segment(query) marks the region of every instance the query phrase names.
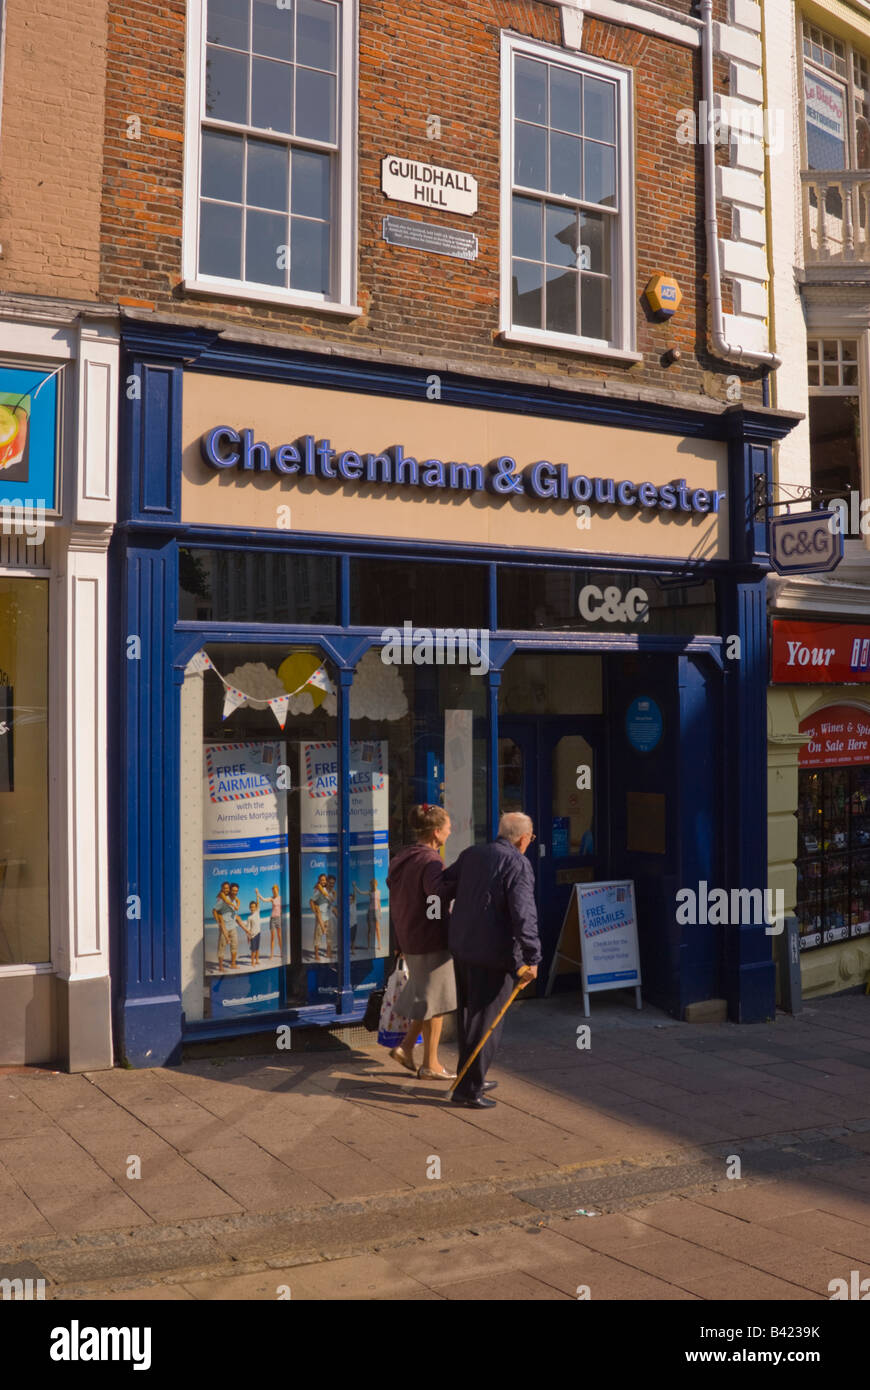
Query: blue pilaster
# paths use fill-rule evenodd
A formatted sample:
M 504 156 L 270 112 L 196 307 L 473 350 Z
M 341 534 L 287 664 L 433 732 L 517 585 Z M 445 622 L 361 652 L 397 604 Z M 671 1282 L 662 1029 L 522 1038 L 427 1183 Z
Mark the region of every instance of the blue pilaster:
M 179 828 L 179 761 L 180 675 L 170 662 L 177 596 L 177 549 L 172 539 L 150 538 L 127 547 L 121 566 L 119 618 L 113 625 L 119 649 L 114 655 L 119 701 L 118 757 L 112 776 L 117 817 L 122 830 L 113 898 L 114 939 L 120 957 L 123 994 L 118 1007 L 120 1057 L 134 1066 L 156 1066 L 179 1060 L 181 1046 Z
M 771 439 L 782 435 L 756 416 L 734 411 L 729 446 L 731 553 L 737 567 L 733 577 L 722 586 L 725 671 L 725 730 L 726 889 L 767 889 L 767 716 L 768 641 L 765 574 L 768 568 L 766 512 L 756 508 L 755 479 L 759 478 L 766 499 L 772 476 Z M 743 1022 L 761 1021 L 775 1016 L 775 972 L 770 938 L 762 922 L 731 923 L 725 933 L 723 978 L 730 1019 Z
M 338 787 L 339 845 L 338 870 L 339 899 L 341 906 L 341 928 L 344 947 L 340 955 L 341 964 L 339 984 L 338 1012 L 343 1014 L 353 1011 L 353 993 L 351 977 L 351 963 L 349 915 L 350 884 L 351 878 L 349 840 L 350 808 L 350 769 L 351 765 L 350 744 L 350 698 L 354 672 L 350 669 L 340 669 L 337 674 L 339 689 Z

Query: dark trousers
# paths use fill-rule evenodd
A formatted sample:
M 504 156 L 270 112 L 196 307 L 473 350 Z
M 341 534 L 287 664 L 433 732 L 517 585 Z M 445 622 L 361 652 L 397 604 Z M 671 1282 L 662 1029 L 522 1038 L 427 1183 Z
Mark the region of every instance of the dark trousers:
M 512 974 L 501 968 L 491 968 L 453 959 L 457 991 L 457 1030 L 459 1049 L 458 1074 L 462 1071 L 467 1060 L 483 1037 L 511 994 L 515 982 Z M 486 1072 L 493 1062 L 497 1051 L 502 1024 L 498 1025 L 453 1093 L 474 1099 L 481 1095 Z

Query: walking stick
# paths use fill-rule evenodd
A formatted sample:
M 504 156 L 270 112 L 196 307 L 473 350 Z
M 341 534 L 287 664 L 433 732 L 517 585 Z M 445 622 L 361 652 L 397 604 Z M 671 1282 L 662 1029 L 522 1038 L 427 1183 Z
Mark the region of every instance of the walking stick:
M 531 976 L 527 976 L 519 980 L 507 1001 L 486 1033 L 471 1055 L 454 1082 L 448 1089 L 448 1094 L 452 1093 L 463 1078 L 491 1035 L 499 1024 L 517 995 L 529 982 Z

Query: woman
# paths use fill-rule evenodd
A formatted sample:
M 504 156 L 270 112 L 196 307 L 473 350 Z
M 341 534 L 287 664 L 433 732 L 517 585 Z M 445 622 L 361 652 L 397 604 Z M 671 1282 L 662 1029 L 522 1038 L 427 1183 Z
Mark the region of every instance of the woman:
M 323 911 L 324 905 L 328 909 L 332 896 L 329 890 L 327 875 L 322 872 L 318 877 L 308 904 L 314 915 L 313 949 L 315 964 L 320 962 L 319 943 L 321 936 L 326 944 L 327 954 L 329 949 L 329 938 L 327 925 L 323 917 Z
M 409 822 L 418 842 L 398 852 L 391 860 L 387 882 L 390 892 L 390 909 L 397 940 L 408 967 L 409 978 L 396 1003 L 400 1013 L 411 1020 L 406 1036 L 390 1054 L 397 1062 L 423 1079 L 453 1080 L 456 1075 L 442 1066 L 437 1055 L 444 1015 L 456 1009 L 455 979 L 452 960 L 447 948 L 447 907 L 449 900 L 441 896 L 440 887 L 444 870 L 439 851 L 451 833 L 450 819 L 442 807 L 423 804 L 412 808 Z M 414 1043 L 422 1030 L 424 1051 L 423 1064 L 418 1070 L 414 1060 Z
M 265 897 L 256 889 L 258 904 L 270 904 L 270 950 L 267 958 L 271 960 L 275 951 L 276 939 L 277 935 L 277 953 L 280 959 L 283 953 L 281 926 L 281 900 L 279 886 L 274 884 L 271 897 Z

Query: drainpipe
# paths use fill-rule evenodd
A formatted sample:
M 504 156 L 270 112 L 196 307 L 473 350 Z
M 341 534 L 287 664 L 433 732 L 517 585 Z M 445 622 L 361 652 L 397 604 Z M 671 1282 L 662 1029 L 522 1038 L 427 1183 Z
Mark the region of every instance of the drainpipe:
M 739 364 L 749 366 L 765 365 L 774 370 L 781 365 L 782 359 L 774 353 L 757 351 L 730 344 L 725 338 L 718 242 L 718 223 L 716 207 L 716 171 L 715 146 L 709 137 L 710 131 L 708 125 L 704 147 L 705 187 L 705 221 L 708 263 L 709 290 L 711 306 L 711 346 L 714 354 Z M 701 48 L 702 56 L 702 94 L 708 116 L 712 111 L 715 98 L 713 72 L 713 21 L 712 0 L 700 0 L 701 19 L 703 24 Z

